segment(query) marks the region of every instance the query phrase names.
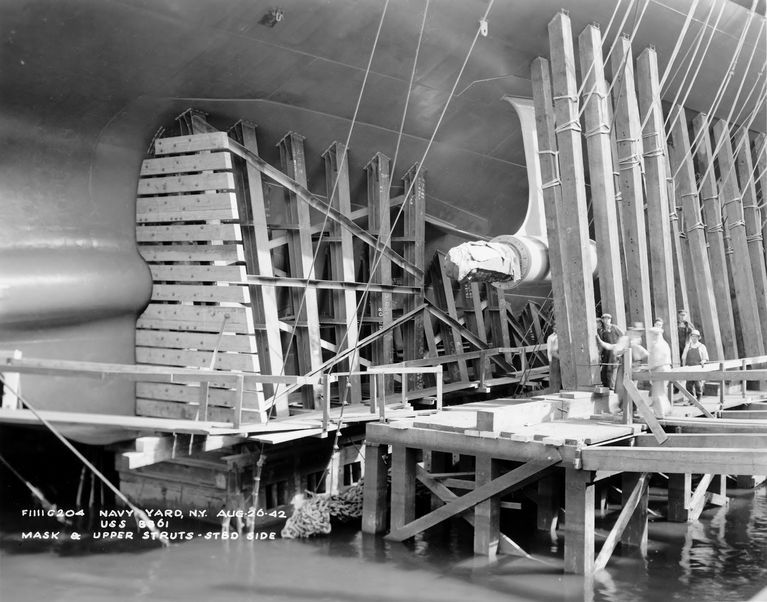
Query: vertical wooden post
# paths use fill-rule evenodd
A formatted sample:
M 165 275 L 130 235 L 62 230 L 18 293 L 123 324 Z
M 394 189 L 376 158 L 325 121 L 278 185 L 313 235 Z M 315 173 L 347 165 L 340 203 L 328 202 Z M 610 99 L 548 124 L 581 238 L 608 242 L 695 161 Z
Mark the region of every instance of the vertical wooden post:
M 465 282 L 461 287 L 461 292 L 466 325 L 482 342 L 486 343 L 487 339 L 485 327 L 485 322 L 481 306 L 480 291 L 479 283 L 475 282 Z M 482 380 L 481 376 L 489 369 L 489 361 L 483 356 L 473 362 L 474 378 Z
M 692 270 L 685 276 L 694 283 L 698 304 L 695 324 L 700 323 L 710 358 L 719 360 L 724 358 L 724 353 L 717 309 L 717 302 L 707 247 L 707 242 L 704 230 L 692 156 L 690 150 L 690 145 L 686 115 L 683 107 L 679 106 L 675 109 L 679 114 L 674 119 L 675 124 L 672 131 L 673 148 L 672 155 L 672 164 L 677 175 L 676 179 L 684 213 L 685 233 L 690 254 Z
M 452 454 L 446 452 L 432 451 L 424 451 L 424 467 L 427 472 L 432 473 L 447 473 L 452 466 Z M 438 496 L 432 494 L 431 499 L 431 509 L 435 510 L 444 504 Z
M 512 347 L 511 338 L 507 316 L 507 303 L 503 291 L 499 289 L 489 282 L 485 287 L 487 299 L 487 303 L 488 319 L 490 324 L 491 340 L 492 346 L 499 347 Z M 507 363 L 511 363 L 512 357 L 510 353 L 504 353 L 504 358 Z
M 692 474 L 678 474 L 672 473 L 668 475 L 668 499 L 667 520 L 670 522 L 687 522 L 689 515 L 690 504 L 692 492 Z
M 244 174 L 243 195 L 238 195 L 238 213 L 243 224 L 241 229 L 247 269 L 248 273 L 270 277 L 274 275 L 271 254 L 261 173 L 250 164 L 241 162 L 245 164 L 238 171 Z M 253 285 L 249 287 L 254 324 L 264 324 L 264 330 L 258 328 L 255 333 L 259 365 L 262 374 L 280 374 L 283 366 L 283 358 L 279 324 L 276 289 L 271 286 Z M 255 124 L 239 120 L 230 131 L 231 136 L 254 154 L 258 154 L 258 150 Z M 287 396 L 282 396 L 281 401 L 277 402 L 277 415 L 288 415 Z M 264 395 L 270 398 L 274 393 L 274 386 L 270 384 L 263 384 Z
M 648 115 L 643 133 L 643 154 L 645 162 L 647 204 L 647 222 L 652 288 L 653 318 L 663 318 L 666 325 L 664 335 L 670 344 L 673 359 L 679 357 L 680 352 L 677 331 L 673 326 L 677 315 L 673 268 L 671 235 L 669 227 L 669 202 L 666 185 L 667 165 L 664 141 L 665 137 L 658 76 L 657 54 L 653 48 L 647 48 L 640 55 L 637 62 L 637 77 L 640 115 Z
M 431 281 L 435 304 L 457 322 L 457 312 L 451 279 L 447 276 L 444 266 L 445 255 L 437 250 L 434 256 L 430 268 Z M 442 334 L 442 339 L 446 354 L 451 355 L 463 353 L 463 340 L 459 330 L 440 322 L 439 329 Z M 450 377 L 455 382 L 468 382 L 468 372 L 465 359 L 448 364 Z
M 757 134 L 754 147 L 755 151 L 755 160 L 757 167 L 757 174 L 756 179 L 760 185 L 761 192 L 759 204 L 762 209 L 762 222 L 761 227 L 763 251 L 766 263 L 767 261 L 767 210 L 764 210 L 767 199 L 767 135 L 763 134 Z
M 390 183 L 390 159 L 378 152 L 365 167 L 367 179 L 368 217 L 368 231 L 382 242 L 386 242 L 391 228 L 389 195 Z M 381 321 L 376 323 L 379 329 L 386 328 L 393 321 L 391 293 L 383 292 L 381 293 L 369 293 L 370 317 Z M 392 282 L 391 261 L 386 255 L 380 254 L 378 265 L 374 270 L 376 251 L 370 248 L 369 253 L 371 283 L 389 284 Z M 373 343 L 373 362 L 378 365 L 394 363 L 393 332 L 388 332 Z M 384 377 L 384 395 L 394 392 L 394 379 Z
M 306 322 L 306 327 L 297 326 L 293 348 L 296 352 L 299 374 L 305 374 L 319 369 L 322 363 L 321 340 L 316 289 L 310 287 L 305 290 L 301 289 L 292 289 L 293 309 L 299 322 Z M 290 268 L 290 276 L 297 278 L 314 278 L 313 248 L 311 236 L 310 208 L 293 193 L 288 191 L 286 198 L 287 208 L 287 217 L 298 229 L 291 229 L 287 233 Z M 290 131 L 278 144 L 280 150 L 282 170 L 290 177 L 304 187 L 307 187 L 307 181 L 303 142 L 303 137 Z M 315 408 L 319 404 L 321 391 L 318 387 L 304 387 L 304 408 Z M 304 301 L 301 308 L 302 297 Z
M 387 497 L 387 466 L 385 459 L 388 452 L 388 446 L 381 445 L 365 444 L 365 473 L 363 499 L 362 532 L 367 533 L 379 533 L 386 530 Z
M 648 533 L 648 522 L 649 474 L 645 480 L 644 486 L 641 492 L 638 504 L 624 530 L 621 537 L 621 542 L 623 546 L 629 546 L 638 548 L 643 556 L 647 553 Z M 622 475 L 622 502 L 625 505 L 630 497 L 642 474 L 643 473 L 625 472 Z
M 741 184 L 742 200 L 746 239 L 756 295 L 755 299 L 760 320 L 763 342 L 767 342 L 767 273 L 762 245 L 761 220 L 762 213 L 757 203 L 753 172 L 754 167 L 752 162 L 749 135 L 746 128 L 742 128 L 735 145 L 739 148 L 736 159 L 736 169 Z
M 322 154 L 325 162 L 326 184 L 329 203 L 345 215 L 350 215 L 351 209 L 348 158 L 348 152 L 343 143 L 335 142 Z M 359 334 L 356 306 L 357 302 L 355 290 L 332 291 L 333 305 L 333 316 L 336 321 L 335 330 L 335 340 L 338 353 L 348 349 L 353 349 L 357 346 Z M 330 249 L 331 278 L 338 281 L 354 282 L 356 278 L 354 250 L 351 232 L 339 224 L 334 223 L 331 228 Z M 361 403 L 361 391 L 360 376 L 349 376 L 348 382 L 352 384 L 349 391 L 351 403 Z M 353 352 L 342 364 L 351 372 L 359 372 L 359 352 Z M 343 400 L 345 395 L 339 390 L 340 395 Z
M 742 341 L 745 355 L 750 356 L 764 355 L 764 347 L 755 290 L 753 273 L 748 261 L 749 255 L 743 212 L 743 208 L 734 170 L 732 149 L 729 128 L 725 122 L 718 120 L 713 127 L 715 141 L 717 145 L 721 144 L 718 155 L 720 171 L 722 178 L 723 213 L 726 217 L 726 226 L 729 231 L 733 252 L 731 266 L 735 295 L 735 304 L 738 311 L 740 326 L 740 337 Z
M 621 191 L 622 192 L 624 239 L 628 289 L 626 293 L 629 312 L 629 322 L 641 322 L 647 325 L 652 323 L 651 317 L 650 286 L 640 159 L 641 139 L 640 123 L 634 81 L 634 73 L 630 41 L 623 36 L 616 46 L 612 57 L 613 75 L 619 82 L 613 89 L 616 134 L 618 147 Z
M 419 170 L 415 163 L 404 176 L 403 181 L 405 192 L 411 191 L 404 201 L 403 218 L 404 258 L 414 265 L 423 270 L 424 266 L 425 220 L 425 173 L 423 169 Z M 423 315 L 419 314 L 402 327 L 403 341 L 403 360 L 422 359 L 424 354 L 424 338 Z M 424 299 L 422 293 L 406 296 L 403 311 L 407 312 L 422 304 Z M 423 289 L 423 279 L 406 272 L 403 275 L 403 284 Z M 408 388 L 419 389 L 423 388 L 423 379 L 421 374 L 408 375 Z
M 595 499 L 593 479 L 593 472 L 578 470 L 568 467 L 565 471 L 565 536 L 564 567 L 565 573 L 588 575 L 593 572 L 594 560 L 594 507 Z
M 496 557 L 500 535 L 500 496 L 496 495 L 474 506 L 474 553 L 492 558 Z M 475 461 L 475 480 L 476 488 L 484 485 L 498 477 L 500 473 L 497 461 L 486 455 L 477 455 Z
M 578 115 L 577 83 L 575 77 L 575 63 L 570 18 L 561 11 L 550 22 L 548 26 L 550 45 L 554 109 L 557 126 L 555 131 L 559 152 L 562 195 L 562 212 L 558 212 L 564 273 L 568 308 L 585 312 L 585 319 L 571 320 L 569 324 L 570 332 L 569 343 L 576 376 L 576 386 L 589 387 L 598 383 L 598 356 L 595 337 L 596 333 L 595 303 L 591 260 L 589 251 L 588 220 L 580 126 Z
M 703 114 L 697 114 L 692 121 L 695 138 L 701 140 L 696 153 L 700 169 L 704 176 L 699 185 L 701 205 L 706 226 L 707 247 L 712 277 L 713 293 L 715 298 L 723 351 L 722 359 L 735 359 L 738 355 L 728 273 L 723 233 L 721 204 L 719 199 L 715 173 L 713 169 L 708 170 L 708 166 L 713 162 L 712 152 L 707 120 Z
M 549 261 L 551 274 L 553 303 L 560 354 L 560 365 L 562 388 L 573 389 L 576 385 L 575 366 L 573 360 L 570 343 L 571 339 L 561 244 L 559 238 L 560 222 L 559 213 L 562 202 L 562 195 L 555 132 L 555 122 L 549 66 L 548 61 L 542 58 L 536 58 L 531 65 L 531 73 L 536 121 L 536 125 L 543 192 L 544 210 L 549 248 Z M 488 312 L 491 308 L 488 285 Z
M 712 505 L 723 506 L 727 505 L 728 501 L 726 490 L 727 475 L 714 475 L 708 489 L 711 495 L 709 500 Z
M 603 312 L 611 312 L 614 316 L 615 324 L 625 331 L 626 327 L 622 272 L 620 262 L 620 242 L 614 184 L 610 132 L 610 120 L 607 108 L 608 102 L 601 45 L 602 41 L 599 28 L 595 25 L 588 25 L 579 36 L 579 45 L 581 72 L 589 75 L 583 82 L 585 108 L 584 112 L 589 165 L 590 185 L 599 270 L 599 289 Z
M 416 450 L 396 443 L 392 448 L 391 493 L 391 508 L 390 531 L 400 528 L 415 519 L 415 485 L 416 463 Z

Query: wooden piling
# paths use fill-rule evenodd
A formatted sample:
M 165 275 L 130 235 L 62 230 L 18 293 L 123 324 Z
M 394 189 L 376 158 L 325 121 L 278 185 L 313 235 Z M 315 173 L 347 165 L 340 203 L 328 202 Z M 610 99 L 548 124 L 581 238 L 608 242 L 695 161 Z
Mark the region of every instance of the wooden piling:
M 363 499 L 362 532 L 367 533 L 380 533 L 386 531 L 386 519 L 388 502 L 387 495 L 387 465 L 385 461 L 388 451 L 388 445 L 365 444 L 365 479 Z
M 587 575 L 593 573 L 595 544 L 594 539 L 594 511 L 595 497 L 593 477 L 594 472 L 565 468 L 565 535 L 564 568 L 565 573 Z
M 622 502 L 625 507 L 632 499 L 632 493 L 639 486 L 638 497 L 634 502 L 636 505 L 622 533 L 621 540 L 621 545 L 637 548 L 642 555 L 646 555 L 648 540 L 648 519 L 649 483 L 649 475 L 645 473 L 625 472 L 621 474 Z
M 417 454 L 416 450 L 396 443 L 392 448 L 391 497 L 390 531 L 394 531 L 406 525 L 415 519 L 415 489 Z
M 495 558 L 498 550 L 500 530 L 500 495 L 495 495 L 477 504 L 474 508 L 474 554 Z M 490 456 L 479 454 L 475 460 L 475 486 L 480 487 L 489 483 L 500 475 L 498 462 Z

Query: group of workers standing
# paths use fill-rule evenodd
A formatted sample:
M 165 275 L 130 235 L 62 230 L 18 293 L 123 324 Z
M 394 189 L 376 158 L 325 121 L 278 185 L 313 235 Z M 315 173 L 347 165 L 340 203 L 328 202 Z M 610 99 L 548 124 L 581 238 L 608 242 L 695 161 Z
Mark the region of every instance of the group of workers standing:
M 646 330 L 647 348 L 641 346 L 641 334 L 645 331 L 641 324 L 628 328 L 626 332 L 612 322 L 612 314 L 604 313 L 600 318 L 597 331 L 597 341 L 600 351 L 600 376 L 602 385 L 620 394 L 623 388 L 623 362 L 622 357 L 628 349 L 632 349 L 632 357 L 637 360 L 647 359 L 649 370 L 666 370 L 672 367 L 671 347 L 663 337 L 664 321 L 659 318 Z M 682 366 L 702 366 L 709 360 L 706 347 L 700 340 L 700 333 L 690 321 L 687 311 L 683 309 L 678 312 L 677 321 L 677 328 Z M 667 395 L 667 382 L 653 380 L 650 391 L 650 397 L 654 413 L 660 417 L 666 416 L 672 407 Z M 550 385 L 554 391 L 560 388 L 558 341 L 556 333 L 552 333 L 547 342 L 547 346 L 550 365 Z M 686 390 L 698 399 L 702 397 L 704 380 L 686 382 Z

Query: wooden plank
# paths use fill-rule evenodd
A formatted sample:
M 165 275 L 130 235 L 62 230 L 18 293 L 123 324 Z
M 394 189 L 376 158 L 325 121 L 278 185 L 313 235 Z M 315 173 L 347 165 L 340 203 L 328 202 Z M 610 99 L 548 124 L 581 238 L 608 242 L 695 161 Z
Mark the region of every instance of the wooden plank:
M 136 203 L 137 222 L 141 224 L 154 222 L 199 221 L 211 219 L 229 220 L 238 219 L 235 193 L 204 193 L 202 194 L 186 194 L 167 196 L 141 197 L 137 198 Z
M 391 230 L 389 193 L 391 182 L 390 159 L 381 153 L 377 153 L 365 167 L 367 179 L 368 219 L 368 231 L 385 242 Z M 369 296 L 369 315 L 382 319 L 379 328 L 384 328 L 393 322 L 392 294 L 387 292 L 375 293 L 371 292 Z M 387 284 L 392 282 L 391 269 L 391 261 L 387 256 L 376 253 L 373 249 L 368 249 L 370 281 L 374 283 Z M 372 356 L 375 364 L 391 364 L 394 360 L 393 333 L 387 333 L 373 344 Z M 394 379 L 385 378 L 384 386 L 385 394 L 393 393 Z
M 497 555 L 500 537 L 500 495 L 494 495 L 474 505 L 474 553 L 492 558 Z M 500 476 L 499 462 L 486 455 L 478 455 L 475 459 L 475 481 L 472 485 L 473 490 L 489 484 Z
M 634 448 L 614 446 L 601 446 L 582 450 L 581 456 L 584 470 L 615 470 L 630 471 L 639 466 L 650 472 L 706 474 L 705 473 L 728 474 L 763 474 L 767 472 L 767 456 L 762 449 L 742 448 L 687 448 L 683 450 L 679 448 Z
M 150 271 L 154 281 L 187 282 L 197 283 L 208 282 L 233 282 L 244 283 L 246 279 L 246 270 L 245 266 L 187 265 L 150 265 Z
M 451 318 L 457 322 L 457 312 L 451 279 L 446 274 L 444 265 L 445 255 L 437 251 L 434 256 L 429 270 L 431 279 L 432 288 L 435 299 L 435 305 L 447 313 Z M 456 327 L 451 327 L 444 322 L 440 322 L 439 327 L 446 354 L 454 355 L 459 354 L 463 351 L 463 342 L 460 331 Z M 448 369 L 452 381 L 468 381 L 468 372 L 465 360 L 459 359 L 454 363 L 450 363 Z
M 210 171 L 232 170 L 232 162 L 231 155 L 227 152 L 216 152 L 214 153 L 203 153 L 191 155 L 145 159 L 142 163 L 139 177 Z
M 294 315 L 300 320 L 307 323 L 306 329 L 300 328 L 296 333 L 295 348 L 299 373 L 305 374 L 319 369 L 322 363 L 322 354 L 320 342 L 319 314 L 316 290 L 307 288 L 304 292 L 294 291 L 292 297 Z M 306 278 L 314 278 L 313 246 L 309 231 L 311 223 L 309 206 L 300 200 L 297 194 L 291 191 L 286 196 L 288 219 L 300 229 L 288 232 L 290 271 L 291 277 Z M 290 132 L 279 142 L 282 170 L 305 189 L 307 184 L 303 139 L 300 135 Z M 304 407 L 309 408 L 319 408 L 321 401 L 321 391 L 319 386 L 302 390 Z
M 640 491 L 635 510 L 630 516 L 621 538 L 622 546 L 637 548 L 643 557 L 647 555 L 648 533 L 648 518 L 649 484 L 650 477 L 649 473 L 625 472 L 621 475 L 622 502 L 624 506 L 630 503 L 630 494 L 644 476 L 644 484 Z
M 415 496 L 416 450 L 402 445 L 394 444 L 392 448 L 391 471 L 391 505 L 390 530 L 393 534 L 415 519 Z
M 136 395 L 141 398 L 162 401 L 170 401 L 188 403 L 197 403 L 200 395 L 200 387 L 189 385 L 180 385 L 160 383 L 147 383 L 137 382 L 136 387 Z M 234 407 L 236 400 L 236 391 L 232 389 L 223 389 L 209 386 L 208 393 L 209 403 L 213 406 Z M 250 409 L 259 409 L 260 397 L 257 391 L 244 391 L 243 398 L 243 407 Z
M 613 77 L 620 82 L 612 88 L 615 107 L 615 124 L 618 148 L 622 200 L 623 236 L 628 288 L 626 294 L 628 305 L 628 322 L 652 323 L 651 312 L 649 269 L 640 158 L 641 140 L 640 121 L 635 89 L 633 64 L 630 41 L 624 37 L 618 41 L 612 56 Z
M 736 159 L 736 169 L 740 183 L 742 195 L 741 200 L 745 225 L 746 240 L 756 295 L 755 300 L 760 320 L 763 344 L 767 341 L 767 272 L 762 244 L 762 212 L 757 204 L 755 183 L 753 173 L 754 169 L 751 152 L 748 128 L 742 127 L 735 142 L 738 149 Z
M 613 174 L 612 154 L 610 137 L 611 123 L 607 107 L 608 102 L 603 60 L 601 33 L 597 25 L 588 25 L 579 36 L 579 46 L 581 73 L 586 75 L 581 85 L 585 91 L 583 100 L 589 167 L 589 177 L 599 271 L 599 287 L 602 310 L 613 314 L 615 324 L 625 331 L 625 305 L 620 257 L 620 240 Z
M 330 204 L 343 214 L 349 214 L 351 210 L 348 158 L 348 152 L 343 143 L 335 142 L 324 153 L 327 195 Z M 333 317 L 342 322 L 335 327 L 335 342 L 338 351 L 356 348 L 359 336 L 359 327 L 357 317 L 357 296 L 353 290 L 334 291 L 331 295 L 333 302 Z M 331 224 L 331 235 L 339 238 L 339 242 L 329 242 L 331 276 L 334 280 L 354 282 L 356 278 L 355 257 L 351 232 L 338 224 Z M 362 403 L 360 376 L 352 376 L 349 380 L 351 387 L 343 396 L 345 400 L 348 393 L 350 403 Z M 359 371 L 359 352 L 353 352 L 341 363 L 340 370 Z
M 193 421 L 199 420 L 200 408 L 199 404 L 191 402 L 189 403 L 136 398 L 136 416 L 179 419 Z M 215 422 L 233 424 L 234 420 L 234 412 L 232 408 L 220 406 L 209 406 L 208 411 L 208 419 Z M 265 424 L 267 420 L 266 413 L 259 410 L 243 410 L 241 420 L 243 424 Z
M 504 347 L 511 347 L 513 344 L 507 317 L 508 305 L 503 292 L 491 283 L 486 283 L 485 287 L 487 302 L 488 321 L 490 325 L 491 342 L 493 346 Z M 504 361 L 510 366 L 512 361 L 512 354 L 508 352 L 504 352 Z
M 386 531 L 387 497 L 387 481 L 388 469 L 385 458 L 388 454 L 388 446 L 382 445 L 367 445 L 365 447 L 365 475 L 363 499 L 362 528 L 363 533 L 377 534 Z
M 664 447 L 695 447 L 726 448 L 730 447 L 743 448 L 767 448 L 767 433 L 737 434 L 712 432 L 714 433 L 691 433 L 669 434 L 666 442 L 664 442 Z M 639 435 L 634 438 L 635 447 L 657 447 L 657 441 L 651 435 Z M 736 414 L 736 412 L 724 412 Z
M 163 330 L 171 330 L 218 333 L 223 329 L 223 333 L 251 334 L 254 329 L 252 318 L 246 307 L 220 307 L 195 305 L 150 303 L 138 319 L 137 324 L 137 329 L 146 329 L 153 328 Z
M 708 409 L 693 395 L 686 390 L 685 383 L 679 381 L 674 382 L 674 383 L 682 394 L 686 399 L 700 410 L 706 416 L 710 418 L 714 417 Z
M 595 572 L 604 568 L 609 560 L 617 544 L 639 504 L 644 496 L 648 483 L 648 473 L 642 473 L 636 481 L 636 483 L 627 498 L 619 515 L 601 549 L 594 563 L 593 569 Z
M 505 492 L 516 490 L 546 475 L 553 466 L 559 463 L 558 459 L 545 462 L 529 462 L 500 476 L 447 504 L 415 520 L 408 521 L 401 525 L 392 524 L 392 531 L 385 538 L 391 541 L 403 541 L 453 516 L 477 505 L 487 499 Z
M 151 195 L 196 192 L 211 190 L 234 190 L 234 181 L 233 174 L 226 172 L 215 172 L 180 176 L 165 176 L 139 179 L 137 195 Z
M 221 351 L 227 351 L 247 353 L 256 353 L 256 348 L 255 336 L 251 335 L 223 334 L 223 335 L 208 333 L 182 332 L 170 330 L 149 330 L 137 328 L 136 333 L 136 346 L 205 350 L 219 349 Z
M 211 224 L 189 225 L 175 225 L 153 226 L 140 225 L 136 227 L 137 242 L 187 242 L 198 241 L 202 242 L 219 241 L 242 241 L 240 225 L 234 224 Z
M 715 142 L 719 148 L 718 158 L 720 171 L 723 175 L 721 194 L 723 198 L 723 214 L 726 218 L 726 227 L 729 233 L 733 250 L 733 259 L 730 264 L 735 296 L 735 306 L 739 315 L 740 337 L 746 355 L 761 355 L 765 352 L 761 329 L 756 327 L 760 319 L 752 270 L 748 261 L 749 255 L 742 203 L 734 169 L 732 149 L 729 128 L 725 122 L 717 120 L 713 128 Z
M 243 247 L 239 244 L 220 244 L 202 245 L 190 244 L 156 245 L 141 243 L 137 249 L 146 262 L 172 262 L 176 261 L 187 262 L 208 262 L 231 263 L 241 262 L 245 260 Z
M 229 149 L 227 133 L 221 132 L 215 132 L 213 133 L 163 138 L 155 139 L 155 154 L 159 156 L 173 154 L 190 153 L 204 151 L 227 150 Z
M 238 185 L 238 210 L 248 224 L 243 231 L 243 244 L 248 273 L 267 277 L 274 277 L 271 253 L 268 243 L 269 236 L 261 173 L 251 165 L 237 161 Z M 277 291 L 271 287 L 259 286 L 250 286 L 251 311 L 255 323 L 264 324 L 265 328 L 255 333 L 261 371 L 267 374 L 280 374 L 284 372 L 284 359 L 278 322 Z M 231 133 L 245 148 L 257 155 L 258 151 L 255 124 L 239 121 L 233 128 Z M 277 403 L 276 412 L 277 416 L 284 416 L 289 414 L 286 398 Z M 274 386 L 264 385 L 264 395 L 270 396 L 274 395 Z
M 143 347 L 136 347 L 136 361 L 140 363 L 173 366 L 182 366 L 206 368 L 210 366 L 210 362 L 212 358 L 212 352 Z M 221 370 L 237 370 L 249 372 L 257 372 L 259 368 L 257 360 L 255 355 L 224 353 L 218 353 L 213 368 Z
M 668 474 L 668 482 L 667 486 L 668 496 L 667 521 L 672 522 L 687 522 L 689 518 L 689 511 L 691 491 L 692 476 L 690 473 L 672 474 Z
M 767 263 L 767 217 L 765 214 L 765 206 L 767 203 L 767 135 L 761 133 L 756 136 L 754 145 L 755 153 L 755 160 L 757 167 L 757 174 L 755 180 L 760 183 L 760 193 L 759 204 L 762 209 L 762 223 L 761 227 L 762 237 L 762 243 L 765 260 Z
M 664 336 L 670 344 L 673 359 L 680 356 L 677 328 L 672 327 L 677 317 L 675 289 L 675 276 L 673 270 L 671 234 L 669 227 L 669 201 L 667 193 L 667 160 L 664 141 L 665 137 L 658 74 L 657 56 L 654 48 L 645 48 L 637 60 L 637 76 L 639 109 L 645 124 L 642 134 L 647 208 L 646 212 L 648 240 L 648 250 L 651 273 L 652 290 L 651 299 L 654 319 L 662 318 L 667 326 L 664 330 Z
M 423 279 L 425 238 L 425 205 L 426 189 L 425 174 L 417 164 L 413 164 L 402 179 L 406 197 L 402 213 L 403 236 L 411 241 L 403 243 L 403 257 L 420 271 L 415 273 L 407 272 L 403 274 L 403 284 L 422 288 L 424 283 Z M 412 320 L 402 326 L 403 360 L 421 359 L 424 355 L 424 343 L 423 314 L 419 313 Z M 423 293 L 404 298 L 403 310 L 405 314 L 424 302 Z M 422 375 L 408 376 L 407 390 L 422 389 L 424 385 Z
M 594 308 L 595 304 L 592 269 L 589 251 L 588 221 L 577 92 L 576 72 L 571 28 L 569 16 L 560 11 L 551 21 L 548 26 L 550 45 L 554 108 L 557 126 L 555 131 L 558 144 L 562 194 L 561 212 L 557 212 L 559 220 L 559 230 L 568 308 Z M 570 341 L 578 342 L 569 346 L 575 368 L 576 386 L 590 386 L 598 383 L 598 355 L 596 343 L 596 323 L 594 311 L 587 311 L 584 319 L 570 321 Z M 563 348 L 560 340 L 559 345 L 561 354 Z
M 460 291 L 466 325 L 480 340 L 487 343 L 485 323 L 480 294 L 480 284 L 477 282 L 465 282 L 460 287 Z M 491 369 L 489 360 L 485 359 L 480 355 L 473 362 L 474 375 L 475 379 L 479 377 L 483 374 L 488 375 Z
M 594 511 L 595 505 L 593 476 L 592 472 L 566 467 L 565 472 L 565 511 L 566 515 L 565 533 L 564 568 L 565 573 L 589 575 L 593 572 L 594 562 Z
M 724 238 L 722 234 L 722 209 L 719 199 L 715 172 L 706 168 L 699 184 L 700 190 L 700 198 L 706 229 L 706 239 L 712 286 L 711 290 L 716 300 L 717 321 L 722 345 L 722 357 L 734 358 L 738 356 L 738 349 L 735 337 L 735 324 L 732 313 L 732 300 L 730 296 L 730 282 L 727 276 L 727 262 L 724 252 Z M 700 140 L 696 153 L 699 165 L 708 166 L 714 160 L 711 150 L 711 139 L 708 132 L 708 122 L 706 117 L 699 113 L 692 120 L 693 131 L 696 140 Z
M 140 467 L 158 463 L 172 458 L 189 455 L 202 451 L 211 451 L 232 446 L 241 441 L 242 437 L 232 436 L 210 436 L 194 438 L 190 441 L 188 437 L 182 437 L 182 441 L 178 442 L 171 437 L 166 437 L 167 443 L 162 446 L 158 446 L 146 451 L 125 452 L 115 456 L 115 468 L 120 471 L 130 471 Z
M 624 383 L 625 392 L 636 408 L 639 414 L 647 424 L 658 442 L 663 443 L 668 437 L 659 423 L 652 410 L 644 400 L 633 382 L 629 381 Z
M 168 284 L 154 284 L 152 291 L 152 301 L 161 301 L 202 302 L 237 303 L 250 303 L 247 287 L 235 285 L 231 286 L 225 285 L 208 285 Z

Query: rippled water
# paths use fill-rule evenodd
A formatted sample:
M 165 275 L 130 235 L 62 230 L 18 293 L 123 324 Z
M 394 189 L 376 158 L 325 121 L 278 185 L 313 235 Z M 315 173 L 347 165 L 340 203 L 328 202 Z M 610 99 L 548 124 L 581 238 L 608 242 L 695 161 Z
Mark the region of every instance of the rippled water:
M 767 488 L 732 492 L 729 507 L 706 509 L 700 521 L 690 524 L 651 522 L 648 557 L 614 555 L 608 567 L 592 580 L 562 574 L 562 538 L 552 541 L 546 533 L 531 534 L 523 543 L 536 560 L 505 557 L 491 565 L 472 556 L 470 530 L 458 524 L 435 530 L 407 544 L 391 544 L 380 538 L 364 535 L 353 525 L 335 528 L 332 536 L 305 541 L 215 542 L 197 539 L 163 548 L 131 544 L 50 545 L 46 542 L 20 541 L 12 520 L 5 516 L 0 552 L 0 598 L 4 602 L 28 600 L 89 602 L 107 600 L 196 600 L 355 601 L 359 600 L 490 601 L 542 600 L 547 601 L 592 600 L 613 602 L 684 600 L 707 601 L 748 600 L 767 585 Z M 603 525 L 598 521 L 597 542 L 605 534 L 614 516 Z

